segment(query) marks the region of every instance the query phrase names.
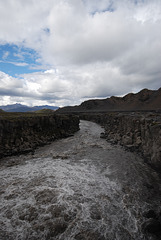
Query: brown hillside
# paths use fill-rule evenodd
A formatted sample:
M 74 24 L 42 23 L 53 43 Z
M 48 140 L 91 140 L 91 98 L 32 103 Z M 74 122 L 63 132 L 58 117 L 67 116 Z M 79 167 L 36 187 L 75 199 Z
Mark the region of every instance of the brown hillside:
M 157 89 L 159 90 L 152 90 L 144 89 L 139 92 L 135 94 L 134 93 L 130 93 L 128 94 L 123 97 L 115 97 L 113 96 L 109 98 L 103 99 L 99 99 L 84 101 L 86 102 L 81 103 L 81 105 L 72 107 L 65 107 L 58 110 L 58 112 L 84 112 L 113 111 L 138 111 L 142 110 L 146 111 L 157 110 L 161 110 L 161 88 Z

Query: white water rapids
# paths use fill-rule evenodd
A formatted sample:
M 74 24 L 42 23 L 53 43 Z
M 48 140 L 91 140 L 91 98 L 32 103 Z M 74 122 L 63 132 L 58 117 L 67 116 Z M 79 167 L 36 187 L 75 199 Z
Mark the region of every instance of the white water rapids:
M 49 145 L 36 150 L 34 154 L 23 155 L 3 159 L 0 163 L 0 240 L 48 240 L 52 239 L 67 240 L 140 240 L 156 239 L 155 236 L 143 234 L 141 225 L 145 221 L 143 214 L 146 210 L 158 208 L 160 204 L 160 195 L 157 189 L 157 181 L 159 181 L 155 172 L 146 165 L 141 158 L 134 154 L 126 151 L 119 146 L 112 145 L 104 139 L 100 139 L 100 134 L 103 130 L 100 126 L 94 123 L 85 121 L 81 121 L 80 130 L 72 137 L 56 141 Z

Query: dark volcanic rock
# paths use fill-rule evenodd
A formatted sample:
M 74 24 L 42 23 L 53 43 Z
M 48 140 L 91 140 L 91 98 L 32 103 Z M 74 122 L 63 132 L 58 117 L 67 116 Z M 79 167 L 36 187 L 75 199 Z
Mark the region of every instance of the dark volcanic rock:
M 146 233 L 147 232 L 157 235 L 161 233 L 161 224 L 158 220 L 154 219 L 150 218 L 152 219 L 148 219 L 143 225 L 143 229 Z
M 107 140 L 113 143 L 117 143 L 132 151 L 136 152 L 141 153 L 147 163 L 149 164 L 158 171 L 161 172 L 161 114 L 152 112 L 143 113 L 135 112 L 126 113 L 110 112 L 112 113 L 100 114 L 79 114 L 80 118 L 86 120 L 93 121 L 104 126 L 105 130 L 105 134 L 100 137 L 106 136 Z
M 32 151 L 37 147 L 48 143 L 54 140 L 65 137 L 71 136 L 75 132 L 79 130 L 79 119 L 77 116 L 69 115 L 59 115 L 54 114 L 50 115 L 37 115 L 39 116 L 34 115 L 29 117 L 23 116 L 22 115 L 18 117 L 8 118 L 3 115 L 0 119 L 0 157 Z
M 154 210 L 153 211 L 152 209 L 144 213 L 144 215 L 146 218 L 150 218 L 157 219 L 157 215 Z

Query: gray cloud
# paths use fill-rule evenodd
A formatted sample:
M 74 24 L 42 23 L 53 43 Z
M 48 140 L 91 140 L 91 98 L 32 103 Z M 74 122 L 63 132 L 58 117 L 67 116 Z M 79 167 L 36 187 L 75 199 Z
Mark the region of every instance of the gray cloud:
M 0 76 L 0 85 L 1 93 L 4 97 L 4 102 L 11 102 L 16 100 L 11 96 L 18 96 L 17 100 L 21 100 L 25 102 L 39 104 L 50 102 L 59 105 L 74 105 L 87 98 L 104 97 L 112 95 L 122 95 L 128 92 L 135 92 L 146 87 L 153 89 L 160 88 L 161 70 L 160 71 L 161 54 L 161 32 L 159 31 L 161 23 L 161 3 L 156 0 L 152 1 L 108 0 L 89 0 L 85 1 L 81 0 L 45 0 L 35 0 L 23 1 L 17 0 L 15 4 L 10 0 L 6 0 L 1 2 L 0 23 L 0 43 L 11 43 L 16 44 L 21 47 L 32 48 L 37 52 L 39 58 L 37 60 L 45 70 L 42 72 L 37 72 L 30 74 L 26 74 L 13 78 L 2 72 Z M 18 58 L 23 60 L 22 52 Z M 32 64 L 31 68 L 35 68 Z

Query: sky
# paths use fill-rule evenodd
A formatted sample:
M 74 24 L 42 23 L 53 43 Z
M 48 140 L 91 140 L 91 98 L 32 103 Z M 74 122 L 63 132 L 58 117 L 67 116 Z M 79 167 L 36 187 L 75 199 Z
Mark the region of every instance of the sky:
M 19 103 L 31 106 L 48 104 L 58 106 L 77 105 L 88 99 L 101 98 L 106 98 L 112 96 L 122 96 L 130 92 L 135 93 L 144 88 L 152 89 L 156 90 L 161 87 L 161 0 L 44 0 L 0 0 L 0 105 Z

